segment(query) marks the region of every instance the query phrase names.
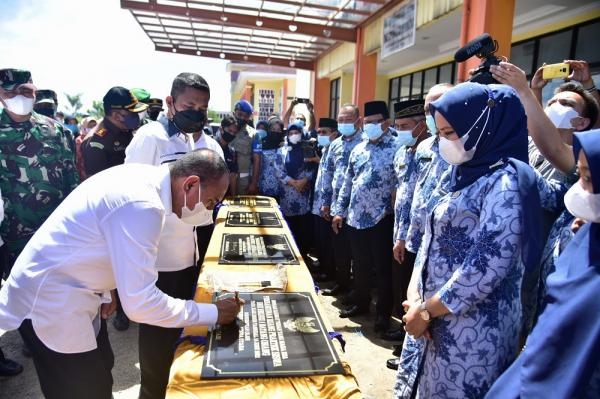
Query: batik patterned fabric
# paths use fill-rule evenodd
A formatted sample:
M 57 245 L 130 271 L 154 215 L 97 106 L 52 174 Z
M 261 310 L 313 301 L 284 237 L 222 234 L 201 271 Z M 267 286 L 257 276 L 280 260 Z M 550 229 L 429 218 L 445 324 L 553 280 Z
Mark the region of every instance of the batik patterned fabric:
M 347 215 L 347 224 L 358 229 L 366 229 L 374 226 L 387 215 L 393 212 L 391 201 L 392 193 L 398 184 L 393 165 L 394 156 L 399 147 L 395 138 L 389 132 L 385 132 L 383 137 L 376 143 L 369 141 L 362 142 L 355 147 L 350 155 L 347 168 L 339 195 L 332 209 L 331 215 Z
M 262 150 L 261 157 L 262 155 L 261 172 L 258 185 L 260 194 L 266 196 L 279 197 L 281 194 L 281 188 L 279 180 L 277 176 L 277 169 L 276 165 L 277 159 L 281 157 L 278 153 L 278 149 L 268 149 Z
M 415 166 L 415 151 L 409 147 L 403 146 L 396 152 L 394 159 L 394 169 L 397 179 L 397 185 L 394 209 L 395 218 L 394 221 L 394 241 L 406 239 L 406 235 L 410 221 L 410 210 L 416 181 Z
M 335 139 L 329 147 L 328 155 L 326 161 L 326 167 L 323 176 L 323 186 L 322 199 L 323 205 L 331 207 L 336 201 L 343 183 L 348 164 L 348 160 L 352 151 L 357 145 L 363 141 L 362 133 L 359 129 L 350 139 L 341 136 Z M 342 214 L 343 218 L 348 215 Z
M 488 176 L 480 178 L 472 184 L 459 191 L 449 193 L 442 197 L 433 210 L 432 220 L 428 219 L 423 242 L 415 268 L 422 271 L 420 289 L 422 298 L 428 299 L 437 293 L 451 313 L 431 321 L 429 329 L 433 337 L 425 349 L 424 342 L 405 342 L 395 390 L 396 397 L 409 397 L 412 388 L 406 382 L 414 381 L 418 373 L 420 362 L 424 354 L 423 368 L 418 381 L 419 397 L 471 398 L 482 397 L 495 379 L 510 363 L 518 352 L 518 341 L 521 318 L 520 287 L 523 270 L 521 259 L 521 205 L 516 172 L 510 165 L 505 165 Z M 408 335 L 407 340 L 416 341 Z
M 0 234 L 5 243 L 8 254 L 6 275 L 31 237 L 60 203 L 78 185 L 78 177 L 75 167 L 74 154 L 69 144 L 69 138 L 60 124 L 44 116 L 33 113 L 28 121 L 17 123 L 11 120 L 5 111 L 0 109 L 0 188 L 4 201 L 5 218 L 0 227 Z
M 327 172 L 327 157 L 330 150 L 330 145 L 322 148 L 321 159 L 319 164 L 315 183 L 314 192 L 314 197 L 313 201 L 312 212 L 314 215 L 321 216 L 321 208 L 324 204 L 323 198 L 323 194 L 327 189 L 324 187 L 326 180 L 324 177 Z M 330 187 L 328 191 L 331 191 Z
M 417 148 L 415 155 L 416 171 L 415 169 L 416 181 L 410 213 L 410 223 L 406 235 L 406 239 L 405 248 L 413 253 L 417 253 L 421 243 L 425 228 L 425 223 L 428 212 L 432 210 L 427 204 L 431 202 L 434 206 L 440 196 L 437 196 L 435 201 L 430 201 L 435 191 L 435 187 L 440 183 L 442 175 L 450 169 L 450 167 L 439 154 L 439 136 L 433 136 L 423 141 Z
M 299 151 L 301 156 L 302 151 L 301 144 L 293 147 L 287 146 L 280 147 L 275 161 L 276 173 L 281 188 L 280 205 L 281 210 L 284 216 L 299 216 L 310 212 L 310 183 L 313 174 L 311 170 L 306 167 L 306 163 L 292 176 L 288 175 L 286 164 L 290 159 L 291 151 Z M 299 180 L 304 178 L 309 179 L 306 188 L 303 192 L 299 192 L 293 187 L 286 183 L 291 179 Z

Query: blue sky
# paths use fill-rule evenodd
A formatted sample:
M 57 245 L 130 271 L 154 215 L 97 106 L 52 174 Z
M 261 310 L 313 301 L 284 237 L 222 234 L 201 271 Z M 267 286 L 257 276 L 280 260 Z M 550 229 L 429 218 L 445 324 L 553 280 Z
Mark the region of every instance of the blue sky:
M 84 108 L 89 107 L 93 100 L 100 100 L 111 86 L 141 87 L 149 91 L 153 97 L 163 98 L 168 95 L 173 78 L 180 72 L 196 72 L 207 80 L 211 88 L 210 109 L 228 110 L 230 106 L 230 77 L 226 70 L 227 61 L 154 51 L 154 46 L 128 10 L 121 9 L 119 0 L 1 0 L 0 25 L 0 68 L 11 67 L 31 70 L 34 83 L 39 89 L 54 89 L 59 95 L 59 110 L 68 103 L 62 93 L 83 93 Z

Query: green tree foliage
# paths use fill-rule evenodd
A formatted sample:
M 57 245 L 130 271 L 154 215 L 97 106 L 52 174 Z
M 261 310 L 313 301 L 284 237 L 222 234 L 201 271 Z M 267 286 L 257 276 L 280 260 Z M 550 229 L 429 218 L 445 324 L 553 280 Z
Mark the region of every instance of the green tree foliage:
M 103 103 L 102 101 L 94 100 L 92 106 L 92 108 L 87 110 L 87 113 L 91 116 L 98 120 L 104 117 L 105 114 L 104 109 Z
M 213 121 L 213 123 L 220 123 L 221 121 L 221 119 L 219 115 L 216 111 L 208 109 L 207 114 L 208 118 L 211 118 Z
M 75 117 L 80 116 L 80 112 L 79 112 L 83 104 L 82 103 L 81 99 L 82 93 L 80 93 L 72 95 L 65 93 L 66 98 L 69 103 L 69 113 L 73 116 Z

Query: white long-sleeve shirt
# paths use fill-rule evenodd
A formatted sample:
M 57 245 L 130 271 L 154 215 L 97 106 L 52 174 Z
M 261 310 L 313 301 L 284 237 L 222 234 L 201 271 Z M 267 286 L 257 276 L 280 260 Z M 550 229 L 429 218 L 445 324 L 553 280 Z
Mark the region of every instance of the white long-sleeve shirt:
M 158 244 L 166 216 L 172 213 L 170 174 L 167 165 L 159 167 L 137 164 L 126 164 L 110 168 L 87 179 L 69 195 L 36 232 L 16 261 L 6 284 L 0 291 L 0 329 L 11 330 L 18 328 L 24 319 L 31 319 L 35 332 L 47 347 L 60 353 L 79 353 L 95 349 L 100 304 L 109 301 L 108 290 L 118 288 L 123 308 L 130 318 L 137 322 L 167 327 L 180 327 L 199 324 L 210 325 L 216 323 L 218 313 L 215 305 L 198 303 L 169 297 L 156 287 L 157 271 L 155 267 Z

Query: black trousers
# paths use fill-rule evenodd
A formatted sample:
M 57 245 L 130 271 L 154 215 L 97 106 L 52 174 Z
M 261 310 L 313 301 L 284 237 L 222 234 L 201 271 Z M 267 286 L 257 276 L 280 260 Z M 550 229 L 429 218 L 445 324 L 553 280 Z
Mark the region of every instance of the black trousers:
M 198 265 L 202 266 L 205 256 L 212 234 L 214 230 L 214 223 L 206 226 L 196 226 L 197 242 L 199 256 L 198 259 Z
M 336 273 L 336 284 L 343 288 L 350 288 L 352 274 L 351 269 L 352 254 L 350 236 L 349 230 L 353 228 L 344 224 L 341 229 L 338 229 L 338 234 L 332 233 L 332 242 L 334 261 Z M 329 229 L 333 232 L 331 228 L 331 224 L 329 224 Z
M 307 214 L 296 216 L 285 216 L 286 221 L 303 258 L 305 257 L 308 250 L 309 250 L 310 236 L 312 232 L 311 228 L 312 224 L 312 214 L 306 213 Z
M 139 324 L 138 338 L 139 342 L 139 356 L 141 376 L 140 399 L 152 398 L 164 398 L 168 381 L 170 369 L 173 360 L 175 344 L 182 332 L 182 328 L 167 328 L 144 324 Z M 165 293 L 175 298 L 184 299 L 193 299 L 194 294 L 200 269 L 197 265 L 182 270 L 173 272 L 159 272 L 156 286 Z
M 101 328 L 97 337 L 97 348 L 91 351 L 80 353 L 59 353 L 48 348 L 38 337 L 33 329 L 31 320 L 26 319 L 19 328 L 19 332 L 30 350 L 38 376 L 42 392 L 47 399 L 110 399 L 112 395 L 113 378 L 111 373 L 114 363 L 114 355 L 108 337 L 105 319 L 101 321 Z
M 320 271 L 330 276 L 335 276 L 334 254 L 332 250 L 333 231 L 331 227 L 331 222 L 330 222 L 319 216 L 313 214 L 313 228 L 314 232 L 313 236 L 314 240 L 314 247 L 320 266 Z
M 376 278 L 377 297 L 376 310 L 378 316 L 387 317 L 391 316 L 393 304 L 392 271 L 393 246 L 392 242 L 393 232 L 393 217 L 388 215 L 373 227 L 365 229 L 356 229 L 349 226 L 352 254 L 355 263 L 353 291 L 352 298 L 355 304 L 363 308 L 368 308 L 371 300 L 370 290 L 373 273 Z
M 393 284 L 394 306 L 393 312 L 395 316 L 400 317 L 404 315 L 402 304 L 407 298 L 407 292 L 413 269 L 416 258 L 416 254 L 405 249 L 405 255 L 403 263 L 399 263 L 394 259 L 392 259 L 392 272 Z

